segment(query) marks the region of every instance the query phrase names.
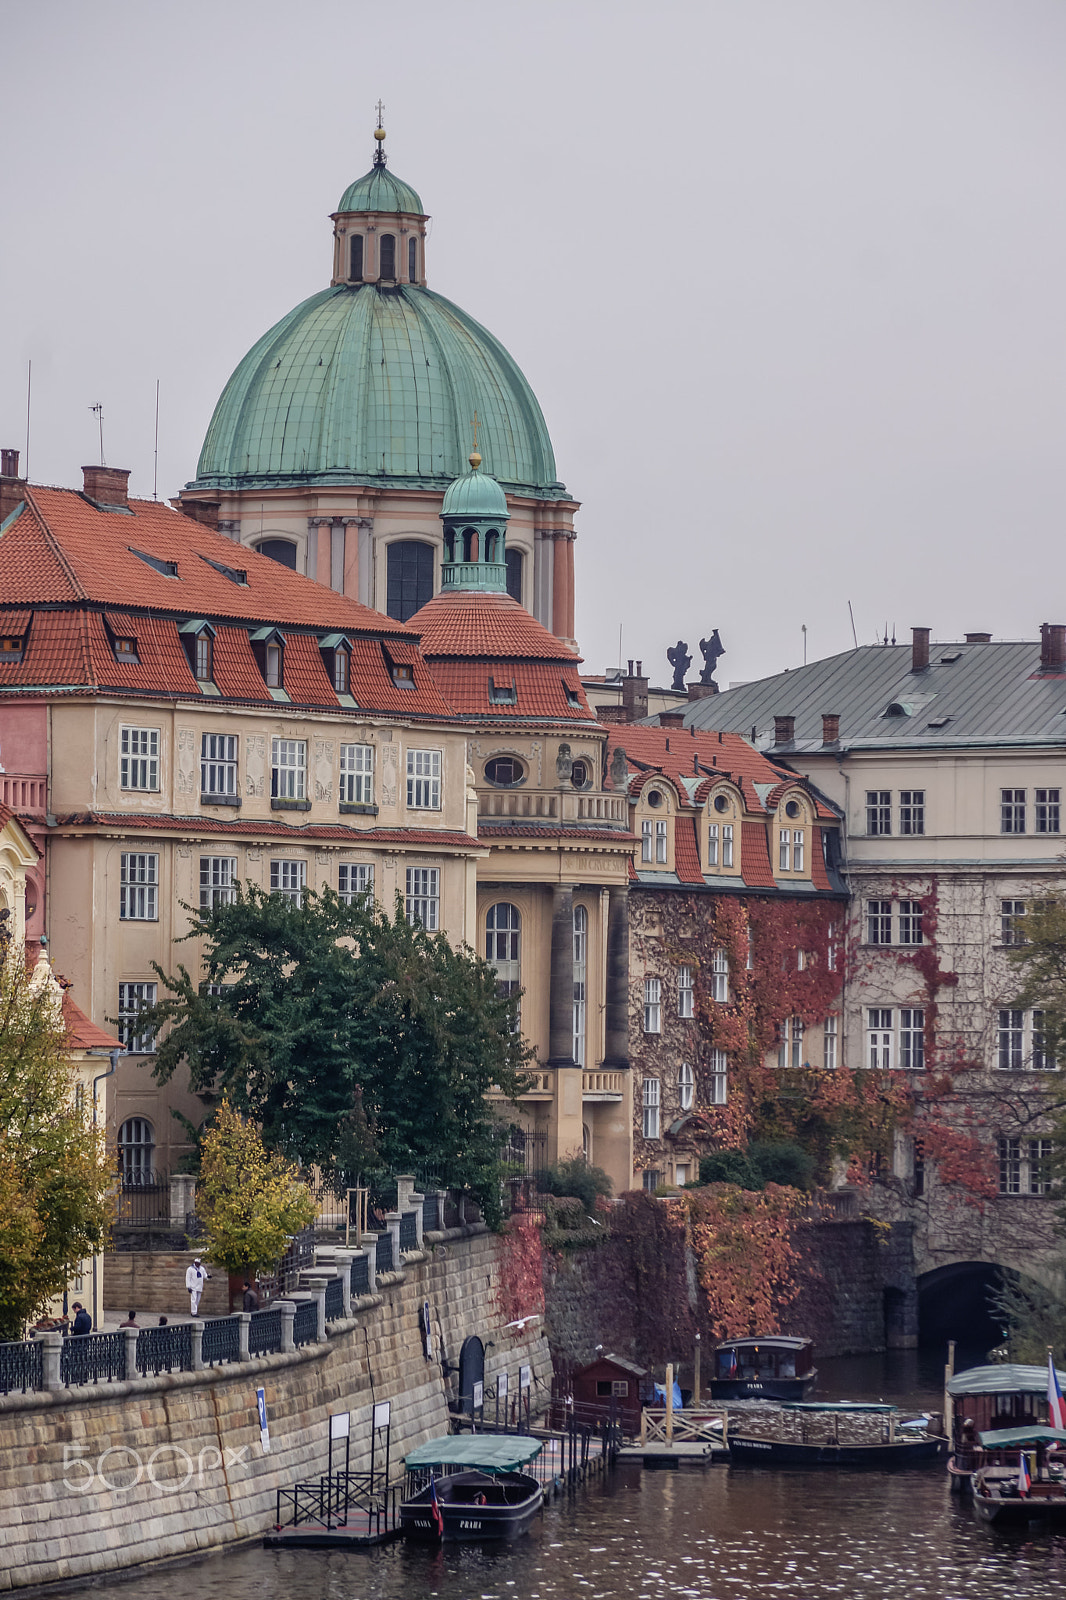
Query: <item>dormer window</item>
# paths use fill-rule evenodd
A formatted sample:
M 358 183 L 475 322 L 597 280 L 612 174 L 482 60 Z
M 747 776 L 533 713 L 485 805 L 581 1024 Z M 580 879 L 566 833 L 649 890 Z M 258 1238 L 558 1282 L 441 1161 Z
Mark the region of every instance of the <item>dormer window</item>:
M 392 678 L 395 685 L 402 688 L 411 689 L 415 688 L 412 667 L 406 664 L 394 664 L 392 670 Z
M 396 279 L 396 241 L 395 236 L 388 234 L 383 234 L 380 239 L 379 249 L 380 253 L 379 277 L 383 279 Z
M 352 234 L 349 241 L 349 280 L 355 282 L 361 282 L 364 274 L 364 240 L 362 234 Z
M 210 566 L 233 583 L 240 586 L 247 586 L 247 569 L 238 569 L 227 564 L 215 561 L 205 556 L 200 557 Z
M 185 653 L 194 676 L 199 683 L 207 684 L 213 682 L 213 650 L 214 630 L 210 623 L 202 619 L 195 619 L 181 624 L 178 630 Z
M 24 635 L 9 635 L 0 637 L 0 663 L 7 662 L 12 663 L 21 661 L 23 655 Z
M 251 632 L 250 640 L 255 658 L 267 689 L 283 694 L 284 686 L 284 637 L 276 628 L 265 627 Z
M 348 693 L 349 679 L 349 660 L 347 650 L 342 647 L 333 652 L 333 684 L 335 692 L 339 695 Z
M 515 705 L 517 701 L 517 689 L 513 681 L 509 684 L 496 684 L 494 680 L 490 675 L 489 684 L 489 702 L 493 705 Z
M 572 709 L 583 709 L 581 696 L 579 691 L 564 683 L 563 688 L 567 706 Z
M 264 676 L 267 687 L 277 689 L 282 688 L 283 668 L 283 653 L 280 645 L 276 643 L 270 643 L 265 646 L 265 659 Z
M 116 660 L 129 664 L 139 664 L 139 658 L 136 638 L 131 636 L 115 636 L 113 643 L 113 652 Z
M 177 578 L 178 574 L 178 568 L 176 562 L 163 559 L 129 546 L 129 551 L 148 566 L 161 575 Z

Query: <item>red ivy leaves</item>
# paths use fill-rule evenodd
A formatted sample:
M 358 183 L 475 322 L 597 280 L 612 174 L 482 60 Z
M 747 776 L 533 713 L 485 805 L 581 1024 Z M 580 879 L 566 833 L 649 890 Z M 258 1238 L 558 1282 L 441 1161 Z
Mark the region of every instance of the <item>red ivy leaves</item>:
M 539 1225 L 529 1213 L 518 1212 L 509 1220 L 501 1237 L 498 1278 L 495 1288 L 495 1305 L 503 1324 L 544 1312 L 543 1249 Z
M 687 1218 L 700 1283 L 705 1296 L 708 1312 L 721 1338 L 730 1338 L 778 1332 L 777 1312 L 795 1295 L 794 1271 L 800 1257 L 792 1241 L 792 1220 L 802 1199 L 795 1190 L 770 1184 L 764 1192 L 752 1193 L 731 1185 L 717 1184 L 687 1195 Z

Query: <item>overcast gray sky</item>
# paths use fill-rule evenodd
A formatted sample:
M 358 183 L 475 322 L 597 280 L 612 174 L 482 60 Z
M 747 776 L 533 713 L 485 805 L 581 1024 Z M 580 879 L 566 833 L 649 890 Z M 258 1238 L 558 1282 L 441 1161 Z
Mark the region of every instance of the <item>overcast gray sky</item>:
M 374 102 L 384 98 L 390 162 L 432 212 L 428 281 L 486 324 L 518 358 L 544 407 L 562 478 L 580 501 L 577 633 L 590 668 L 633 656 L 667 682 L 666 646 L 720 629 L 727 650 L 718 679 L 750 679 L 802 661 L 804 623 L 811 659 L 850 646 L 849 599 L 862 643 L 889 626 L 931 625 L 936 639 L 984 628 L 999 637 L 1033 637 L 1041 620 L 1066 621 L 1061 558 L 1064 505 L 1066 6 L 1057 0 L 500 0 L 345 0 L 3 0 L 3 226 L 0 232 L 0 443 L 24 444 L 26 359 L 33 358 L 32 478 L 75 485 L 97 448 L 92 402 L 104 403 L 107 461 L 133 468 L 132 492 L 151 494 L 155 379 L 162 380 L 159 493 L 169 497 L 192 475 L 212 408 L 230 371 L 266 327 L 330 279 L 331 213 L 347 183 L 370 165 Z

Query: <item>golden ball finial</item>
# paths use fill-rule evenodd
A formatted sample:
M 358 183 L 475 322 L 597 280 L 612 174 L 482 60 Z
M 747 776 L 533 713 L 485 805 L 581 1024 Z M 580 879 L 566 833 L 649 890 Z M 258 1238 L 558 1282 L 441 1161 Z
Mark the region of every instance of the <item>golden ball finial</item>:
M 476 449 L 471 452 L 468 458 L 471 467 L 475 472 L 479 468 L 482 462 L 482 457 Z
M 385 140 L 386 136 L 386 132 L 384 128 L 379 126 L 374 131 L 374 137 L 379 143 Z

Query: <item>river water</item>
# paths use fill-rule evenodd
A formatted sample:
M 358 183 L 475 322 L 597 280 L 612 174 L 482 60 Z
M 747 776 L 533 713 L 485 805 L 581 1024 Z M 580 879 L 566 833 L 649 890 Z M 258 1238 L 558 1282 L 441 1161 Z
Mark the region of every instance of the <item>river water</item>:
M 973 1600 L 1041 1600 L 1066 1591 L 1066 1536 L 999 1532 L 975 1521 L 968 1505 L 950 1496 L 943 1465 L 897 1473 L 777 1472 L 716 1466 L 655 1472 L 624 1464 L 606 1478 L 548 1505 L 528 1537 L 502 1549 L 455 1549 L 396 1543 L 368 1552 L 269 1551 L 251 1548 L 140 1579 L 138 1587 L 156 1600 L 668 1600 Z M 893 1399 L 906 1406 L 941 1406 L 942 1367 L 912 1352 L 821 1363 L 820 1398 Z M 131 1588 L 119 1582 L 93 1587 L 94 1600 L 129 1600 Z

